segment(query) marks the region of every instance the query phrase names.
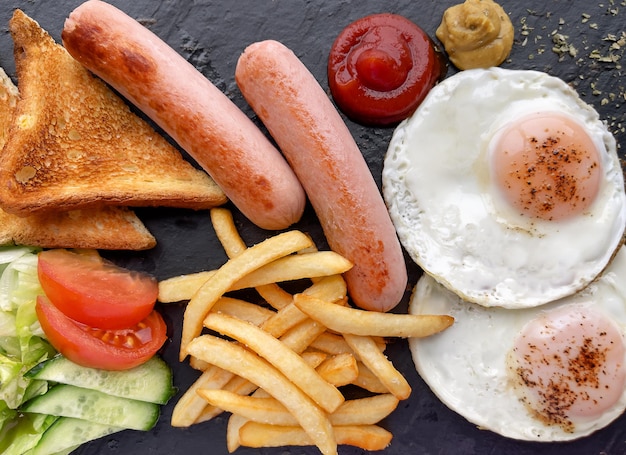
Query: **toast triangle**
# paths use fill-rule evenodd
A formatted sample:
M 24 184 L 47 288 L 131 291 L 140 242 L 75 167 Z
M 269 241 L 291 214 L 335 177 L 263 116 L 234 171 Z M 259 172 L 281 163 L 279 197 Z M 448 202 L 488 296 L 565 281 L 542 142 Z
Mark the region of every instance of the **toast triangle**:
M 132 206 L 165 206 L 196 209 L 206 209 L 226 203 L 226 196 L 209 176 L 186 161 L 179 151 L 145 121 L 131 111 L 127 104 L 106 85 L 82 66 L 35 21 L 17 8 L 9 25 L 14 44 L 14 52 L 20 97 L 0 165 L 0 206 L 7 212 L 20 215 L 57 210 L 81 209 L 102 204 Z
M 60 248 L 144 250 L 155 246 L 156 240 L 131 209 L 123 207 L 104 207 L 62 212 L 56 211 L 22 217 L 10 214 L 0 209 L 0 245 L 25 245 L 49 248 Z M 0 67 L 0 151 L 4 146 L 19 97 L 18 89 Z M 0 162 L 3 157 L 0 152 Z

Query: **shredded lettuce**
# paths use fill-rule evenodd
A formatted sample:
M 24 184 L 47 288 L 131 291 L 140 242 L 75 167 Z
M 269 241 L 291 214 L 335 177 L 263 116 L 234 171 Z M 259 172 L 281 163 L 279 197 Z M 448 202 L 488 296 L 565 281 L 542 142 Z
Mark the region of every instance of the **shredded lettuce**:
M 29 302 L 38 294 L 42 292 L 37 273 L 37 259 L 36 250 L 32 250 L 28 251 L 23 248 L 17 250 L 23 254 L 17 256 L 17 252 L 12 255 L 6 254 L 7 248 L 15 248 L 13 247 L 0 248 L 0 261 L 4 258 L 12 258 L 11 262 L 7 263 L 0 263 L 0 310 L 7 311 L 14 311 L 21 305 Z
M 0 452 L 4 455 L 20 455 L 28 453 L 36 446 L 45 430 L 51 426 L 58 417 L 42 414 L 23 414 L 12 420 L 9 424 L 4 426 L 0 432 Z
M 56 351 L 46 340 L 36 315 L 35 307 L 37 296 L 43 293 L 37 274 L 37 249 L 24 247 L 1 247 L 0 252 L 0 454 L 23 454 L 36 445 L 43 433 L 56 418 L 49 416 L 27 415 L 20 414 L 18 409 L 26 400 L 47 392 L 47 382 L 31 379 L 25 375 L 31 368 L 55 355 Z

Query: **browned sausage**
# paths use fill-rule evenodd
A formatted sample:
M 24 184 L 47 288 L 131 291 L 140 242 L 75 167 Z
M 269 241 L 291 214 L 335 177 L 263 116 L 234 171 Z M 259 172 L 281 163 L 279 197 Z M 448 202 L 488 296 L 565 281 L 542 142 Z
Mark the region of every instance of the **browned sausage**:
M 135 20 L 111 5 L 97 0 L 90 0 L 77 7 L 66 21 L 62 34 L 63 44 L 72 56 L 119 91 L 161 127 L 207 171 L 230 199 L 252 222 L 265 229 L 284 229 L 299 220 L 304 210 L 306 195 L 295 175 L 280 153 L 246 115 L 225 95 L 171 47 Z
M 324 91 L 314 77 L 292 51 L 277 41 L 265 41 L 251 44 L 240 57 L 236 70 L 236 80 L 244 96 L 265 124 L 298 176 L 315 210 L 331 248 L 356 264 L 345 276 L 352 300 L 362 308 L 383 311 L 391 309 L 401 300 L 407 285 L 407 273 L 403 255 L 396 233 L 377 185 L 359 149 L 346 125 Z

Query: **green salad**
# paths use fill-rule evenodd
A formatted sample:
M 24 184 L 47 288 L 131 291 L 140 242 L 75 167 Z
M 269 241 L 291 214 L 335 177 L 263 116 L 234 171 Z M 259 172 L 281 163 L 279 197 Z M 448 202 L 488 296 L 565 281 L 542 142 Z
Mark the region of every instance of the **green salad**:
M 46 341 L 35 312 L 36 296 L 43 293 L 37 277 L 37 250 L 25 247 L 10 247 L 0 249 L 0 441 L 0 454 L 20 454 L 31 448 L 55 419 L 51 416 L 36 414 L 20 414 L 19 407 L 31 398 L 46 392 L 48 388 L 47 382 L 26 377 L 26 373 L 32 368 L 42 362 L 53 357 L 56 353 L 53 347 Z
M 82 367 L 61 356 L 47 341 L 37 318 L 35 307 L 37 296 L 43 294 L 37 271 L 37 249 L 26 247 L 2 247 L 0 251 L 0 452 L 4 455 L 53 455 L 68 454 L 85 442 L 127 429 L 150 430 L 157 422 L 160 412 L 160 406 L 168 402 L 175 392 L 171 370 L 163 360 L 156 356 L 139 366 L 129 370 L 111 371 Z M 90 407 L 77 405 L 86 400 L 95 404 Z M 125 415 L 125 419 L 111 418 Z

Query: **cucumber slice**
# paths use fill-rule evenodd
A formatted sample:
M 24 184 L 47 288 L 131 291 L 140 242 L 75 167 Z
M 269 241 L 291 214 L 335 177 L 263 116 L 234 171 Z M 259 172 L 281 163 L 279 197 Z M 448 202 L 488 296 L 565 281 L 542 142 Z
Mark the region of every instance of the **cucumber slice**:
M 123 428 L 88 421 L 80 419 L 65 417 L 60 417 L 55 423 L 46 430 L 38 443 L 29 455 L 49 455 L 63 453 L 69 453 L 82 444 L 108 435 L 123 430 Z
M 48 392 L 29 401 L 21 408 L 22 412 L 45 414 L 56 416 L 78 418 L 102 424 L 116 426 L 127 429 L 144 430 L 150 430 L 157 422 L 160 411 L 159 405 L 152 403 L 113 396 L 99 391 L 77 387 L 70 385 L 60 384 L 51 388 Z
M 159 357 L 153 357 L 145 363 L 129 370 L 117 371 L 111 371 L 82 367 L 61 356 L 57 356 L 39 365 L 27 374 L 31 378 L 72 385 L 95 390 L 111 395 L 132 399 L 160 404 L 166 404 L 176 391 L 173 385 L 172 372 L 168 365 Z

